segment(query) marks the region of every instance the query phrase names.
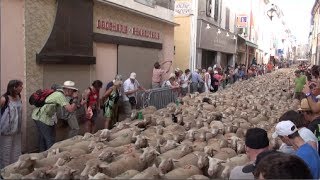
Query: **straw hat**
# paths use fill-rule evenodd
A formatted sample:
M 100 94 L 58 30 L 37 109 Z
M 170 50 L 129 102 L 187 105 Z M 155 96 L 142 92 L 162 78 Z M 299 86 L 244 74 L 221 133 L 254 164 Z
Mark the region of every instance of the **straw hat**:
M 75 83 L 72 81 L 65 81 L 62 87 L 62 88 L 75 90 L 77 91 L 79 90 L 75 87 Z

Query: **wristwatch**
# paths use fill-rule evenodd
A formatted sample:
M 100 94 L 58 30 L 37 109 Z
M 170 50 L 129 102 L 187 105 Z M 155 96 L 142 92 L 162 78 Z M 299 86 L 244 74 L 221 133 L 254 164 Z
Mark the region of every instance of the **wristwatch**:
M 311 96 L 311 93 L 310 92 L 305 94 L 306 96 L 307 97 Z

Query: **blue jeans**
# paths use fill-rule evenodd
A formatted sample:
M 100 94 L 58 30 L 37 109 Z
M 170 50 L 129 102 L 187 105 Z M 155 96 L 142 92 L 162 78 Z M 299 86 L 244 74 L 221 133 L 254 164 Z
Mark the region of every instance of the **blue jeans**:
M 36 124 L 38 130 L 39 136 L 39 151 L 42 152 L 48 150 L 55 142 L 55 126 L 51 126 L 47 125 L 44 123 L 40 121 L 36 120 L 34 120 Z

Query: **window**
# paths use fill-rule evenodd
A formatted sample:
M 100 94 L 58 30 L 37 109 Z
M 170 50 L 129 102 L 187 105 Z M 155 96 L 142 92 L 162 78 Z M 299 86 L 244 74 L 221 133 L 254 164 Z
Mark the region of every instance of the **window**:
M 230 9 L 228 8 L 226 8 L 226 19 L 225 24 L 226 22 L 225 27 L 225 28 L 228 32 L 230 29 Z
M 219 0 L 215 0 L 214 11 L 214 20 L 217 21 L 218 21 L 219 15 Z
M 206 15 L 209 17 L 211 17 L 212 11 L 212 0 L 206 0 Z

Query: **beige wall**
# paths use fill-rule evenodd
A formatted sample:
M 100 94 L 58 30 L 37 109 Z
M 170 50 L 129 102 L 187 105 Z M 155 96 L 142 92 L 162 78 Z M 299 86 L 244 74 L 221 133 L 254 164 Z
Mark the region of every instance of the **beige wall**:
M 94 55 L 96 58 L 95 73 L 96 79 L 100 80 L 104 83 L 104 87 L 110 81 L 114 78 L 117 72 L 117 45 L 113 44 L 94 43 Z M 105 92 L 102 88 L 101 93 Z
M 111 4 L 135 11 L 139 12 L 143 14 L 146 14 L 155 18 L 167 21 L 173 23 L 173 14 L 174 14 L 172 10 L 159 6 L 156 5 L 154 8 L 138 3 L 133 0 L 97 0 L 97 2 L 99 1 L 105 4 Z
M 122 37 L 153 42 L 162 43 L 163 47 L 159 54 L 157 59 L 151 61 L 156 61 L 173 60 L 174 62 L 174 26 L 154 20 L 150 18 L 139 15 L 133 13 L 119 8 L 113 7 L 105 3 L 101 3 L 96 1 L 94 1 L 93 27 L 93 31 L 97 33 L 105 34 Z M 97 19 L 103 19 L 118 23 L 136 27 L 140 27 L 146 29 L 155 31 L 160 33 L 160 39 L 156 40 L 148 38 L 138 37 L 133 36 L 116 32 L 107 31 L 97 28 Z M 169 69 L 168 64 L 165 64 L 165 69 Z M 154 68 L 151 65 L 150 69 Z M 108 55 L 103 55 L 106 56 Z
M 23 81 L 25 86 L 25 52 L 24 45 L 25 41 L 24 34 L 24 0 L 0 0 L 0 9 L 1 26 L 0 32 L 1 40 L 1 55 L 0 59 L 1 67 L 0 71 L 1 89 L 1 94 L 5 93 L 8 82 L 13 79 L 18 79 Z M 25 94 L 25 88 L 22 92 L 22 99 L 24 105 L 26 102 Z M 22 128 L 25 129 L 26 125 L 26 120 L 27 119 L 23 118 Z M 26 110 L 27 109 L 23 108 L 23 116 L 24 118 L 26 114 Z M 23 131 L 23 142 L 25 142 L 25 131 Z
M 24 60 L 25 56 L 24 45 L 24 0 L 0 0 L 1 24 L 1 72 L 1 94 L 5 92 L 7 84 L 11 79 L 19 79 L 23 81 L 25 76 L 24 69 Z
M 43 66 L 36 64 L 36 53 L 39 53 L 46 42 L 51 32 L 54 23 L 56 11 L 56 0 L 25 0 L 25 45 L 26 57 L 25 61 L 26 79 L 26 84 L 25 88 L 27 97 L 29 97 L 32 93 L 38 89 L 43 88 L 45 84 L 43 77 Z M 28 134 L 24 143 L 28 144 L 27 149 L 23 149 L 26 151 L 33 151 L 37 149 L 38 143 L 38 137 L 37 130 L 31 116 L 32 111 L 33 107 L 26 103 L 25 102 L 27 110 L 27 130 Z
M 191 24 L 190 26 L 191 21 L 191 17 L 176 17 L 175 20 L 176 23 L 180 24 L 180 26 L 176 26 L 174 31 L 175 37 L 174 35 L 175 53 L 175 61 L 174 66 L 179 68 L 183 70 L 189 68 L 190 58 L 190 38 Z

